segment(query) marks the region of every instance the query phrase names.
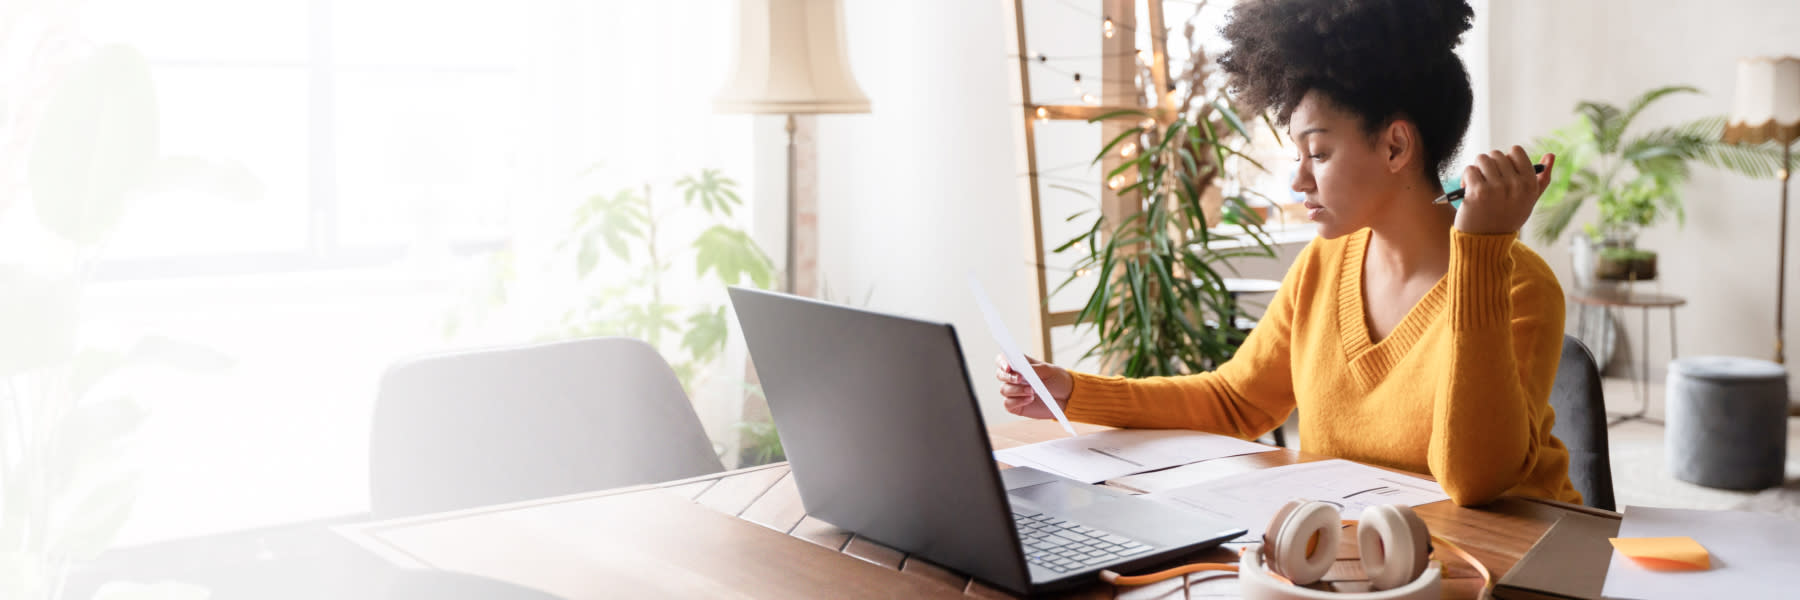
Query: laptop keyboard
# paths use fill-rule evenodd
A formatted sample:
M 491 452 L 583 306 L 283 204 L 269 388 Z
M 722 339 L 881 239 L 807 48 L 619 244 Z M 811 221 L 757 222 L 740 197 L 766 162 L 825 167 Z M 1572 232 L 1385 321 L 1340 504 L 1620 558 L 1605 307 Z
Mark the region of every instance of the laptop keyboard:
M 1029 563 L 1049 569 L 1057 573 L 1076 571 L 1148 551 L 1150 547 L 1125 537 L 1041 514 L 1026 515 L 1014 513 L 1015 523 Z

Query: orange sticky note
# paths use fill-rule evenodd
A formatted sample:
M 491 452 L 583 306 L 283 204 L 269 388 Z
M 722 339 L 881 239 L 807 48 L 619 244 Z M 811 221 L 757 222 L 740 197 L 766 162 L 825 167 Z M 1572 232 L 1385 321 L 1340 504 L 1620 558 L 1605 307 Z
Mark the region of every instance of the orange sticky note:
M 1710 559 L 1708 551 L 1691 537 L 1608 538 L 1617 551 L 1650 570 L 1701 571 L 1710 569 Z

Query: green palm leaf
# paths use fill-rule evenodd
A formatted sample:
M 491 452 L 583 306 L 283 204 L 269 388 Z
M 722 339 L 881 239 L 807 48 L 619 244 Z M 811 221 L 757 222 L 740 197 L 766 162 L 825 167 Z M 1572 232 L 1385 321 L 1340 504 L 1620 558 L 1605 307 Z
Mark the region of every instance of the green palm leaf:
M 1679 93 L 1700 93 L 1700 89 L 1687 85 L 1673 85 L 1650 90 L 1634 99 L 1617 122 L 1617 128 L 1620 135 L 1641 112 L 1651 104 L 1660 99 L 1669 95 Z

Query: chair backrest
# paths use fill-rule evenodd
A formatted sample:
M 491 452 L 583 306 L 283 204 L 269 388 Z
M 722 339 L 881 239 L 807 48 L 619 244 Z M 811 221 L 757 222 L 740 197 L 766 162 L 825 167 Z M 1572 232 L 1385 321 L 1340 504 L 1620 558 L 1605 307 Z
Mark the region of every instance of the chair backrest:
M 1569 468 L 1573 486 L 1582 494 L 1585 505 L 1606 510 L 1615 510 L 1615 499 L 1611 473 L 1607 423 L 1600 373 L 1593 357 L 1585 345 L 1574 337 L 1565 335 L 1559 365 L 1550 398 L 1556 418 L 1552 433 L 1568 448 L 1570 461 Z
M 381 380 L 371 435 L 370 484 L 372 507 L 376 516 L 386 518 L 678 479 L 724 470 L 673 370 L 652 346 L 631 338 L 597 338 L 428 356 L 393 365 Z

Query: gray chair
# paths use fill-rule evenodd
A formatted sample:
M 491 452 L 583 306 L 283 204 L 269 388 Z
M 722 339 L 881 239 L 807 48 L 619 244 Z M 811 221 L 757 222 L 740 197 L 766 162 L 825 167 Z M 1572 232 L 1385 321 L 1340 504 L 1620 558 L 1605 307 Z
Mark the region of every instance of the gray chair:
M 1582 495 L 1586 506 L 1615 511 L 1615 498 L 1611 473 L 1607 421 L 1600 373 L 1592 355 L 1584 344 L 1574 337 L 1565 335 L 1559 364 L 1549 402 L 1555 411 L 1553 433 L 1568 448 L 1570 476 L 1574 486 Z
M 376 517 L 387 518 L 678 479 L 724 470 L 673 370 L 652 346 L 631 338 L 597 338 L 428 356 L 394 365 L 382 377 L 371 434 L 370 481 L 372 508 Z

